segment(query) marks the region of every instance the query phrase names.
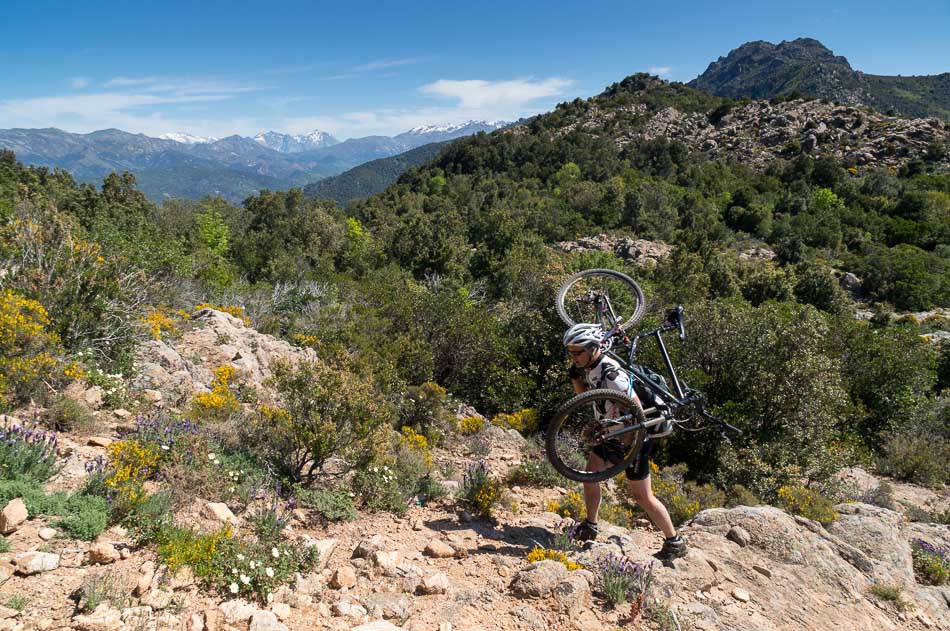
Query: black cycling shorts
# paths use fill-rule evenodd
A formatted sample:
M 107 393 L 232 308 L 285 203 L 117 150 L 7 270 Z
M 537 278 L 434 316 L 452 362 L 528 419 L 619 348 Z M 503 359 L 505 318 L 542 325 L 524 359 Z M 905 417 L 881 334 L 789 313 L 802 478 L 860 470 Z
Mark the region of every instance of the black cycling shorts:
M 650 474 L 650 465 L 656 445 L 655 441 L 651 440 L 648 437 L 643 444 L 635 459 L 630 464 L 625 471 L 625 475 L 628 480 L 633 480 L 637 481 L 646 479 Z M 608 456 L 607 451 L 604 446 L 598 445 L 591 451 L 606 462 L 612 461 Z M 619 454 L 617 458 L 612 460 L 614 462 L 620 459 Z

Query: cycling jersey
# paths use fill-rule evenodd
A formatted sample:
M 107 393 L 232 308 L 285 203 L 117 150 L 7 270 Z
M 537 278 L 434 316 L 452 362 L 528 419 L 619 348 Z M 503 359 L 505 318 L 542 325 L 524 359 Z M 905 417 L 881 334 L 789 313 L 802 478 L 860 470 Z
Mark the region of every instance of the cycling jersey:
M 590 389 L 599 389 L 604 388 L 614 390 L 635 397 L 632 391 L 629 375 L 622 369 L 616 360 L 606 355 L 601 355 L 592 366 L 585 371 L 584 379 Z M 595 416 L 599 418 L 613 418 L 620 415 L 616 405 L 610 405 L 602 401 L 594 405 Z

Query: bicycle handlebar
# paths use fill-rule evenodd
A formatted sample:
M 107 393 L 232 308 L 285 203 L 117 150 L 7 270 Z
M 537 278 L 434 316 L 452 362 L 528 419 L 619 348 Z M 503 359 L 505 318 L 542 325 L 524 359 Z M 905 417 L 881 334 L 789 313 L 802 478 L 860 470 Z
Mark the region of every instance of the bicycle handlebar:
M 679 333 L 679 340 L 685 340 L 684 313 L 684 307 L 680 305 L 672 309 L 669 309 L 666 313 L 664 325 L 670 328 L 677 328 Z

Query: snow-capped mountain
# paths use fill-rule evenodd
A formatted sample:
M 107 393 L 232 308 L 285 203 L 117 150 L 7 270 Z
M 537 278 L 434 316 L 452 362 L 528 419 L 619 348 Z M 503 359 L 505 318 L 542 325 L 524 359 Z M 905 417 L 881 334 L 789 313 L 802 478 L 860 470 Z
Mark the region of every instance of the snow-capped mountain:
M 307 134 L 293 135 L 270 131 L 253 136 L 253 140 L 266 147 L 282 153 L 298 153 L 331 146 L 338 144 L 338 140 L 328 133 L 319 130 L 315 130 Z
M 491 131 L 503 127 L 509 123 L 501 121 L 469 120 L 463 123 L 454 124 L 432 125 L 426 125 L 415 127 L 399 135 L 420 135 L 437 133 L 442 134 L 453 134 L 460 131 L 460 135 L 465 135 L 482 131 Z
M 191 145 L 196 144 L 200 144 L 213 142 L 219 139 L 212 137 L 206 137 L 196 136 L 182 132 L 169 132 L 158 136 L 159 139 L 171 140 L 179 143 Z

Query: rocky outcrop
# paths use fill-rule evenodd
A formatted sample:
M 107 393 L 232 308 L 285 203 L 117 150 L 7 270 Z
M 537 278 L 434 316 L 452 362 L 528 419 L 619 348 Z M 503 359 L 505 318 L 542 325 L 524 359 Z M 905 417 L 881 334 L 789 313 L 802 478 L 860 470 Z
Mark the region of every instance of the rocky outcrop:
M 212 370 L 220 366 L 229 365 L 237 369 L 245 383 L 250 386 L 258 386 L 271 375 L 268 367 L 274 359 L 281 358 L 292 361 L 317 359 L 313 349 L 296 347 L 288 343 L 250 328 L 241 320 L 227 313 L 210 309 L 201 309 L 191 316 L 193 328 L 175 340 L 152 340 L 141 346 L 137 358 L 139 369 L 133 384 L 138 389 L 169 393 L 172 402 L 191 396 L 195 391 L 207 391 L 213 377 Z
M 626 262 L 633 265 L 648 267 L 652 267 L 672 252 L 673 247 L 661 241 L 650 241 L 643 239 L 636 239 L 626 236 L 619 237 L 602 234 L 594 236 L 581 238 L 575 241 L 559 242 L 555 246 L 563 252 L 576 252 L 597 251 L 610 252 Z

